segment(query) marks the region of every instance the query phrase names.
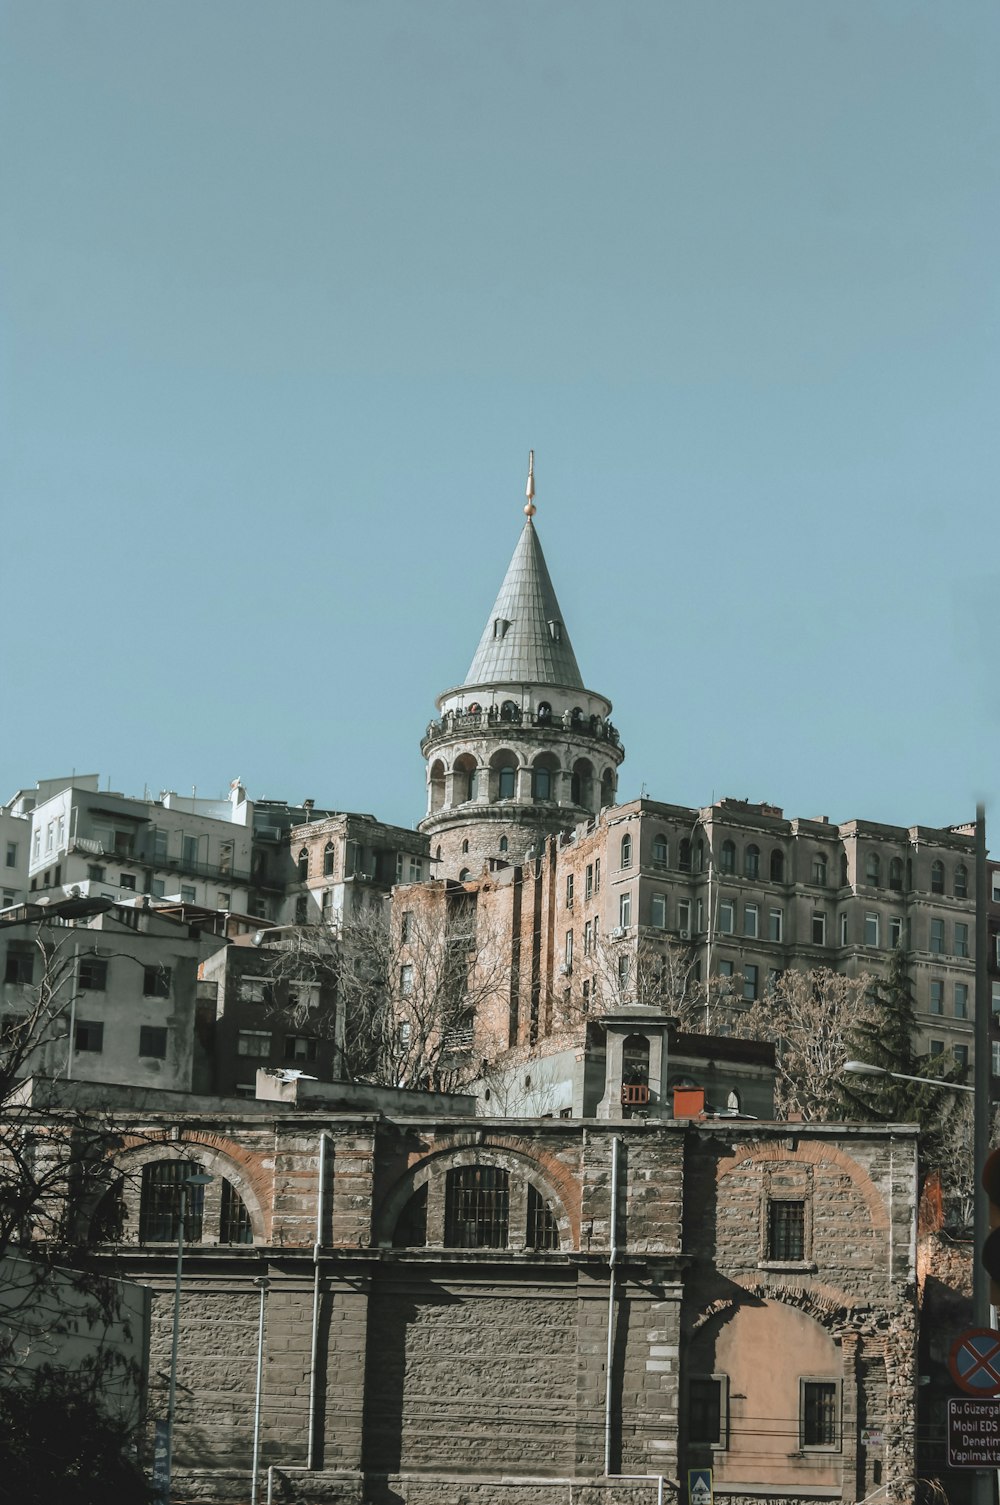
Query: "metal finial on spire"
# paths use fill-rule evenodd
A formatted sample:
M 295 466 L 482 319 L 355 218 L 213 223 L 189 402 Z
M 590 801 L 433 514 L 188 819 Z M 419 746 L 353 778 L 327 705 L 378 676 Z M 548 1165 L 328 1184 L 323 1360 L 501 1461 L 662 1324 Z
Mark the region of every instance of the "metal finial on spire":
M 534 473 L 533 465 L 534 461 L 534 451 L 529 450 L 529 466 L 526 490 L 527 503 L 524 508 L 525 515 L 530 519 L 536 514 L 536 509 L 533 499 L 535 494 Z

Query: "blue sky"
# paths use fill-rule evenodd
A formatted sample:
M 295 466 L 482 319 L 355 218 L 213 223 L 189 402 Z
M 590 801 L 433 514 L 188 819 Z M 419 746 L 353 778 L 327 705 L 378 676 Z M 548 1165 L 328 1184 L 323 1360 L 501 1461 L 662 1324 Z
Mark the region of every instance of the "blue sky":
M 988 0 L 751 0 L 638 3 L 342 0 L 152 4 L 28 0 L 0 5 L 0 454 L 4 703 L 0 798 L 42 776 L 96 770 L 130 794 L 165 787 L 214 795 L 240 774 L 255 797 L 308 798 L 410 824 L 424 812 L 419 739 L 439 691 L 462 680 L 517 537 L 528 447 L 537 450 L 538 529 L 586 683 L 611 697 L 627 751 L 620 791 L 698 805 L 723 794 L 775 801 L 790 814 L 947 824 L 1000 794 L 1000 703 L 993 664 L 1000 368 L 1000 9 Z

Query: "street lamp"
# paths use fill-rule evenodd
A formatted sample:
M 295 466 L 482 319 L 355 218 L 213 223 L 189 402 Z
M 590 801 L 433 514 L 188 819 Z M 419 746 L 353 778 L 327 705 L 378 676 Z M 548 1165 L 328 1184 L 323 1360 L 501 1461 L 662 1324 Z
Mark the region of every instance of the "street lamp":
M 178 1217 L 177 1255 L 173 1318 L 173 1325 L 166 1438 L 165 1475 L 163 1482 L 163 1505 L 169 1505 L 171 1489 L 172 1449 L 176 1399 L 176 1388 L 179 1341 L 180 1305 L 185 1219 L 188 1187 L 204 1187 L 214 1180 L 212 1176 L 203 1172 L 197 1172 L 181 1180 Z
M 876 1076 L 917 1083 L 925 1086 L 936 1087 L 944 1090 L 961 1091 L 975 1094 L 975 1086 L 926 1077 L 897 1073 L 870 1063 L 856 1060 L 848 1060 L 842 1067 L 842 1073 Z

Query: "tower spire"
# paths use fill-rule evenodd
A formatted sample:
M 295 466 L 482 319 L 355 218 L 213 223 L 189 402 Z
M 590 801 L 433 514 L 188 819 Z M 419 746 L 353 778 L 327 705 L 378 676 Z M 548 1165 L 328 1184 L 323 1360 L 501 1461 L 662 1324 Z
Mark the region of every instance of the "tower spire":
M 524 513 L 530 520 L 535 514 L 537 509 L 534 503 L 535 488 L 534 475 L 534 453 L 532 448 L 529 452 L 529 464 L 526 491 L 527 502 L 524 508 Z

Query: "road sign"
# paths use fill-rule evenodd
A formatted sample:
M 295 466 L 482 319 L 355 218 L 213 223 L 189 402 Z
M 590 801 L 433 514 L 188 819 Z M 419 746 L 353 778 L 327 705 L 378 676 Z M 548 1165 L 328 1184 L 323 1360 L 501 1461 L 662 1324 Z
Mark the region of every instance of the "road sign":
M 989 1328 L 970 1328 L 958 1336 L 952 1346 L 948 1362 L 949 1370 L 954 1381 L 967 1395 L 990 1397 L 1000 1394 L 1000 1332 Z
M 951 1398 L 948 1403 L 948 1465 L 953 1468 L 994 1469 L 1000 1467 L 1000 1400 Z
M 713 1505 L 713 1485 L 711 1469 L 688 1470 L 687 1476 L 688 1484 L 688 1497 L 689 1505 Z

